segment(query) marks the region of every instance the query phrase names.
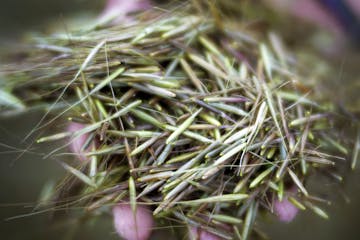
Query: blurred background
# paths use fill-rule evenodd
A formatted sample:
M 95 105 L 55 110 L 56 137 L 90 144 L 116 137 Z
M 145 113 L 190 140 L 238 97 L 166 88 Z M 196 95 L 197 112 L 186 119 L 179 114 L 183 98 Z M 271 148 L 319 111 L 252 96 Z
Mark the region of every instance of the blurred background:
M 33 139 L 22 142 L 24 138 L 42 117 L 42 112 L 32 111 L 21 115 L 4 117 L 0 117 L 0 239 L 70 239 L 70 235 L 75 239 L 118 239 L 113 230 L 110 216 L 102 216 L 81 226 L 76 218 L 69 215 L 66 221 L 55 224 L 51 224 L 51 213 L 47 212 L 34 214 L 37 201 L 45 185 L 59 181 L 65 173 L 60 165 L 55 161 L 43 158 L 39 154 L 50 150 L 53 146 L 39 146 L 35 145 L 28 148 Z M 332 192 L 328 190 L 327 194 L 336 200 L 327 210 L 331 219 L 327 221 L 321 219 L 310 212 L 302 213 L 292 222 L 288 224 L 279 223 L 272 216 L 265 216 L 260 223 L 262 229 L 273 239 L 311 239 L 325 239 L 330 240 L 341 239 L 356 240 L 360 239 L 360 231 L 358 219 L 360 219 L 360 178 L 359 169 L 353 172 L 348 171 L 342 190 Z M 95 17 L 101 10 L 106 1 L 86 0 L 1 0 L 0 11 L 0 65 L 3 53 L 12 51 L 11 43 L 21 40 L 28 32 L 37 31 L 46 33 L 50 22 L 63 30 L 68 29 L 74 16 L 81 16 L 82 22 Z M 350 85 L 359 86 L 355 82 L 359 77 L 359 72 L 349 72 L 347 65 L 359 65 L 360 62 L 349 61 L 346 53 L 340 53 L 335 61 L 340 76 L 350 75 L 352 78 L 329 80 L 329 85 L 337 86 L 334 90 L 334 96 L 338 96 L 337 92 L 346 92 L 343 95 L 355 102 L 359 99 L 358 92 L 358 87 L 348 92 L 343 89 Z M 331 183 L 317 180 L 312 187 L 319 189 L 331 189 Z M 156 235 L 152 239 L 161 239 L 161 235 Z M 359 110 L 355 104 L 353 108 Z M 168 237 L 164 239 L 176 239 Z M 305 30 L 308 25 L 304 24 Z

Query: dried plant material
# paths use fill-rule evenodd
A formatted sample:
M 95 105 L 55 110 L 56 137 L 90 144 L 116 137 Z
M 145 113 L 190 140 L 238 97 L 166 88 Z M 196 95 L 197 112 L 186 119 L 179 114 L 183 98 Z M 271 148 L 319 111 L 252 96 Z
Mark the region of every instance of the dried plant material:
M 307 190 L 306 183 L 309 173 L 330 172 L 336 175 L 336 168 L 348 154 L 348 147 L 332 128 L 338 115 L 327 110 L 330 103 L 319 101 L 310 89 L 314 87 L 297 84 L 311 73 L 311 68 L 302 67 L 291 59 L 278 36 L 270 35 L 270 43 L 255 29 L 247 29 L 238 23 L 226 18 L 220 21 L 213 5 L 208 9 L 199 3 L 202 11 L 194 11 L 193 5 L 187 4 L 180 10 L 161 11 L 156 8 L 134 16 L 131 24 L 99 25 L 91 30 L 74 32 L 69 35 L 57 34 L 42 38 L 37 48 L 29 50 L 26 58 L 16 65 L 7 65 L 3 72 L 7 84 L 13 87 L 0 88 L 0 104 L 15 110 L 45 106 L 46 114 L 31 133 L 64 119 L 70 119 L 70 124 L 78 124 L 83 127 L 40 137 L 38 142 L 60 141 L 71 137 L 69 142 L 51 152 L 47 157 L 59 157 L 58 152 L 70 145 L 72 152 L 90 161 L 81 161 L 81 169 L 63 161 L 64 168 L 81 183 L 73 188 L 80 200 L 72 198 L 61 200 L 91 210 L 97 209 L 102 205 L 115 205 L 113 212 L 126 214 L 137 226 L 142 208 L 141 203 L 148 204 L 148 209 L 155 217 L 163 220 L 172 219 L 196 229 L 227 239 L 238 237 L 249 239 L 256 222 L 257 211 L 266 211 L 266 206 L 275 206 L 277 212 L 290 209 L 292 213 L 282 215 L 281 220 L 288 221 L 296 215 L 298 209 L 310 209 L 322 217 L 327 218 L 326 213 L 313 204 L 312 192 Z M 284 192 L 295 185 L 300 190 L 296 196 L 287 197 Z M 356 165 L 359 149 L 359 139 L 355 145 L 352 167 Z M 123 235 L 130 234 L 127 229 L 116 227 Z M 147 213 L 148 226 L 152 227 L 151 217 Z M 65 189 L 73 187 L 63 184 Z

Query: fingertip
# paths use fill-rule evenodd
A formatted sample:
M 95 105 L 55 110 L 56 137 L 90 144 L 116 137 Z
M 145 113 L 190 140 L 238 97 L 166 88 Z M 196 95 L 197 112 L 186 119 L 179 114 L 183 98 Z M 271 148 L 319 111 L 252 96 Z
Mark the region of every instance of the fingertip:
M 70 143 L 69 148 L 71 152 L 77 155 L 78 159 L 82 161 L 86 161 L 88 159 L 85 155 L 83 151 L 83 147 L 87 140 L 88 136 L 88 134 L 82 134 L 82 135 L 74 137 L 70 139 Z M 68 124 L 67 131 L 73 133 L 74 133 L 86 127 L 86 125 L 74 122 L 70 122 L 72 123 Z
M 221 238 L 200 228 L 196 227 L 190 227 L 189 230 L 189 240 L 221 240 Z
M 287 198 L 282 199 L 282 201 L 281 201 L 278 199 L 277 198 L 274 202 L 274 212 L 275 214 L 281 222 L 289 223 L 290 222 L 294 220 L 297 215 L 299 211 L 299 209 L 292 204 Z
M 130 20 L 128 15 L 133 12 L 149 9 L 151 6 L 150 0 L 130 0 L 132 1 L 126 0 L 107 0 L 107 2 L 102 13 L 101 12 L 100 18 L 105 18 L 108 16 L 116 16 L 115 20 L 113 21 L 117 22 L 126 21 Z
M 126 240 L 148 240 L 150 237 L 155 224 L 154 225 L 154 221 L 151 210 L 146 207 L 138 205 L 135 214 L 132 210 L 130 205 L 126 203 L 120 203 L 114 206 L 112 211 L 113 215 L 114 225 L 115 229 L 119 236 L 120 236 Z

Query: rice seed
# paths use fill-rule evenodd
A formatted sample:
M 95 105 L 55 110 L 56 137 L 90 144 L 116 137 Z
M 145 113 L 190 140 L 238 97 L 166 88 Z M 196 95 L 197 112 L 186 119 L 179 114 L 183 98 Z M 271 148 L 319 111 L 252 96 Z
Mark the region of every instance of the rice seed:
M 171 177 L 175 174 L 174 173 L 173 171 L 166 171 L 164 172 L 157 173 L 153 174 L 149 174 L 145 175 L 144 176 L 137 179 L 137 181 L 142 182 L 147 182 L 151 181 L 160 180 L 166 179 Z
M 40 143 L 41 143 L 45 142 L 61 140 L 61 139 L 66 138 L 72 135 L 74 133 L 70 132 L 62 132 L 64 133 L 60 133 L 49 136 L 43 137 L 39 139 L 35 142 Z
M 10 107 L 14 108 L 18 110 L 22 110 L 26 109 L 26 107 L 19 98 L 18 98 L 12 94 L 0 88 L 0 106 L 9 107 Z
M 94 180 L 90 178 L 80 171 L 63 162 L 61 162 L 61 165 L 68 171 L 75 176 L 80 180 L 91 187 L 96 188 L 97 186 L 97 185 L 94 181 Z
M 214 220 L 224 223 L 232 224 L 233 225 L 237 225 L 242 224 L 243 221 L 241 219 L 234 217 L 232 217 L 227 215 L 217 214 L 213 214 L 212 213 L 211 218 Z
M 206 179 L 208 178 L 217 172 L 219 169 L 218 167 L 223 164 L 233 156 L 246 148 L 247 144 L 246 143 L 242 143 L 235 146 L 229 151 L 219 158 L 210 166 L 208 168 L 203 174 L 202 179 Z
M 276 173 L 276 179 L 278 180 L 283 176 L 284 172 L 288 165 L 290 161 L 290 158 L 288 153 L 285 149 L 283 142 L 280 145 L 280 149 L 281 155 L 280 155 L 282 162 L 281 166 L 280 167 Z
M 119 68 L 109 76 L 102 81 L 98 84 L 97 84 L 95 88 L 94 88 L 89 92 L 88 96 L 90 96 L 97 92 L 103 88 L 115 79 L 125 71 L 125 68 L 121 67 L 122 68 Z
M 190 66 L 184 58 L 181 58 L 180 61 L 180 63 L 182 67 L 187 74 L 194 85 L 198 90 L 199 92 L 203 93 L 205 92 L 203 88 L 202 83 L 198 77 L 197 77 L 195 72 L 194 72 Z
M 305 157 L 305 161 L 310 162 L 321 164 L 332 165 L 334 166 L 335 164 L 335 162 L 327 159 L 316 157 Z
M 244 117 L 248 117 L 249 115 L 249 113 L 241 109 L 240 108 L 225 104 L 219 103 L 210 103 L 210 105 L 223 111 L 231 113 Z
M 284 181 L 282 180 L 280 180 L 278 186 L 278 190 L 277 194 L 279 201 L 282 201 L 284 196 Z
M 175 163 L 188 160 L 195 156 L 200 152 L 198 151 L 193 151 L 195 152 L 191 152 L 179 155 L 168 160 L 166 163 L 169 164 Z
M 113 136 L 119 137 L 134 138 L 140 138 L 142 139 L 149 138 L 157 136 L 159 136 L 163 133 L 159 132 L 150 131 L 142 130 L 139 131 L 135 130 L 119 131 L 115 130 L 108 130 L 107 129 L 106 134 Z
M 241 139 L 245 137 L 255 129 L 255 127 L 253 126 L 248 126 L 233 134 L 229 136 L 229 138 L 224 141 L 224 144 L 230 144 Z
M 109 146 L 98 149 L 85 153 L 84 155 L 89 157 L 93 156 L 110 155 L 122 154 L 125 153 L 125 146 L 121 144 L 116 144 L 112 146 Z
M 159 128 L 163 128 L 164 126 L 165 125 L 150 115 L 146 113 L 143 111 L 136 109 L 132 109 L 131 112 L 132 113 L 137 117 L 142 120 L 151 124 Z
M 133 150 L 130 154 L 130 156 L 134 156 L 140 153 L 141 153 L 148 148 L 158 140 L 162 135 L 158 136 L 153 137 L 146 141 L 142 144 Z
M 188 129 L 191 130 L 212 130 L 217 128 L 218 127 L 210 124 L 193 124 L 189 126 Z
M 259 130 L 262 126 L 264 122 L 265 118 L 266 117 L 268 108 L 266 102 L 263 102 L 260 106 L 258 111 L 257 118 L 256 118 L 253 131 L 249 134 L 248 142 L 249 144 L 258 133 Z
M 128 182 L 129 186 L 129 191 L 130 205 L 133 213 L 135 216 L 136 210 L 136 205 L 137 207 L 136 200 L 136 189 L 134 180 L 132 176 L 131 175 Z
M 296 93 L 288 92 L 280 90 L 278 92 L 277 90 L 275 94 L 280 98 L 286 100 L 295 102 L 299 104 L 308 105 L 318 107 L 318 105 L 314 102 L 308 99 L 304 96 L 297 95 Z
M 99 42 L 90 52 L 82 64 L 75 76 L 74 79 L 77 79 L 80 74 L 87 68 L 88 64 L 92 61 L 95 56 L 99 51 L 106 43 L 106 40 L 102 40 L 104 41 Z
M 205 97 L 204 100 L 205 102 L 214 103 L 224 102 L 235 103 L 241 103 L 249 101 L 248 99 L 242 96 L 236 96 L 234 97 Z
M 214 165 L 217 166 L 223 163 L 227 160 L 232 157 L 236 154 L 243 150 L 248 145 L 245 143 L 241 143 L 239 144 L 236 142 L 237 143 L 232 145 L 230 150 L 223 155 L 218 159 L 215 161 Z
M 233 191 L 233 193 L 238 193 L 242 191 L 244 187 L 248 184 L 248 181 L 251 176 L 251 174 L 247 174 L 245 177 L 238 182 Z
M 166 141 L 166 144 L 170 144 L 171 143 L 176 139 L 177 139 L 180 134 L 181 134 L 190 126 L 197 116 L 202 110 L 203 109 L 199 109 L 186 120 L 170 135 Z
M 348 149 L 341 144 L 337 141 L 327 136 L 324 136 L 325 140 L 338 150 L 340 152 L 344 154 L 344 155 L 348 155 Z
M 220 77 L 224 79 L 228 78 L 226 77 L 228 76 L 213 65 L 210 64 L 200 57 L 196 55 L 192 54 L 188 54 L 188 56 L 193 62 L 197 64 L 203 68 L 208 71 L 215 76 Z
M 220 50 L 216 47 L 215 43 L 214 43 L 208 38 L 204 36 L 199 36 L 199 42 L 206 48 L 211 52 L 215 54 L 216 55 L 222 55 Z
M 214 141 L 210 139 L 205 137 L 200 134 L 191 131 L 185 130 L 182 134 L 187 137 L 194 139 L 203 143 L 213 143 Z M 169 131 L 175 132 L 178 128 L 169 125 L 165 125 L 164 128 Z
M 210 115 L 205 113 L 201 113 L 200 115 L 199 113 L 199 117 L 206 121 L 210 124 L 214 125 L 218 127 L 222 125 L 217 119 Z
M 242 240 L 247 240 L 250 234 L 251 230 L 251 225 L 252 225 L 255 213 L 254 212 L 255 208 L 255 204 L 253 202 L 249 207 L 247 212 L 245 218 L 243 226 L 242 235 Z
M 220 154 L 221 150 L 222 152 L 226 146 L 224 145 L 222 145 L 206 154 L 205 157 L 206 159 L 213 158 Z
M 322 218 L 327 220 L 328 218 L 329 220 L 329 217 L 327 213 L 325 211 L 311 203 L 312 202 L 306 201 L 303 203 L 309 208 L 316 214 Z
M 311 115 L 306 117 L 302 117 L 294 120 L 290 122 L 289 126 L 292 127 L 293 127 L 309 123 L 315 121 L 323 119 L 327 117 L 327 114 L 314 114 L 316 115 Z
M 215 148 L 220 145 L 220 143 L 219 141 L 215 141 L 208 146 L 196 156 L 180 167 L 176 172 L 179 173 L 183 172 L 191 168 L 205 157 L 209 153 Z
M 288 168 L 289 169 L 287 169 L 290 176 L 294 182 L 304 195 L 307 196 L 309 195 L 307 191 L 303 185 L 300 180 L 294 172 Z
M 225 194 L 223 195 L 207 197 L 204 197 L 199 199 L 193 200 L 183 201 L 177 202 L 177 204 L 186 205 L 197 205 L 205 203 L 212 203 L 225 202 L 240 201 L 244 200 L 248 198 L 248 195 L 246 194 Z
M 261 173 L 250 183 L 249 188 L 253 188 L 255 187 L 261 182 L 274 170 L 275 166 L 272 166 Z
M 272 61 L 273 57 L 268 49 L 265 44 L 260 44 L 260 51 L 263 62 L 265 67 L 266 73 L 269 79 L 272 79 L 272 68 L 273 70 Z
M 152 91 L 154 95 L 155 94 L 161 96 L 172 98 L 175 98 L 176 96 L 176 94 L 166 89 L 159 87 L 148 84 L 145 84 L 145 88 L 146 87 L 150 90 L 148 91 Z
M 288 196 L 288 200 L 295 206 L 299 209 L 304 211 L 305 209 L 306 211 L 306 207 L 300 202 L 295 198 L 290 196 L 289 198 Z

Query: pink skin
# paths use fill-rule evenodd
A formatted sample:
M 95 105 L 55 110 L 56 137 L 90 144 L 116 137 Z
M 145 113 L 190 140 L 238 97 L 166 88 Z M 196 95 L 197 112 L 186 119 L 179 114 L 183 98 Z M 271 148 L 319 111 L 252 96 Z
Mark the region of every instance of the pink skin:
M 346 1 L 348 4 L 354 11 L 356 13 L 359 15 L 360 15 L 360 1 L 358 0 L 348 0 Z
M 152 212 L 148 208 L 138 205 L 135 214 L 132 210 L 130 204 L 124 203 L 120 203 L 114 207 L 112 213 L 113 211 L 114 226 L 116 231 L 120 236 L 126 240 L 145 240 L 149 239 L 153 228 L 155 224 L 152 216 Z
M 320 6 L 313 0 L 303 0 L 299 1 L 287 0 L 266 0 L 271 6 L 277 10 L 281 11 L 286 12 L 296 17 L 305 21 L 314 23 L 320 26 L 330 30 L 337 34 L 341 33 L 340 27 L 332 16 L 331 16 Z
M 333 16 L 328 13 L 321 5 L 317 4 L 315 0 L 265 0 L 265 2 L 275 9 L 281 11 L 286 12 L 296 17 L 305 21 L 313 23 L 334 33 L 339 37 L 343 36 L 341 28 Z M 346 1 L 349 5 L 354 11 L 355 13 L 360 14 L 360 0 L 348 0 Z
M 292 204 L 288 199 L 289 196 L 291 196 L 295 195 L 297 191 L 296 187 L 293 187 L 289 189 L 289 190 L 281 201 L 277 198 L 274 202 L 274 212 L 278 219 L 282 222 L 288 223 L 294 220 L 297 215 L 299 211 L 299 209 Z
M 78 158 L 79 160 L 83 161 L 87 161 L 88 159 L 85 155 L 83 151 L 82 152 L 82 147 L 83 147 L 88 137 L 88 134 L 84 134 L 75 138 L 71 138 L 69 147 L 71 152 L 75 154 Z M 74 133 L 84 128 L 86 125 L 78 123 L 72 122 L 68 125 L 67 130 L 69 132 Z
M 330 33 L 332 33 L 333 37 L 329 42 L 324 44 L 320 43 L 316 44 L 319 50 L 326 55 L 333 56 L 337 56 L 342 54 L 346 48 L 348 42 L 347 39 L 347 35 L 334 17 L 321 5 L 315 2 L 317 0 L 264 0 L 269 6 L 280 12 L 283 12 L 291 15 L 303 21 L 316 25 Z M 346 0 L 346 2 L 352 9 L 354 13 L 358 16 L 360 16 L 360 0 Z
M 213 234 L 199 228 L 195 227 L 191 227 L 189 230 L 189 240 L 221 240 L 221 238 Z
M 280 201 L 278 199 L 274 201 L 274 212 L 277 216 L 280 221 L 283 222 L 288 223 L 294 220 L 295 217 L 297 216 L 299 209 L 294 206 L 291 202 L 289 202 L 287 198 Z
M 104 9 L 102 13 L 99 17 L 100 17 L 100 20 L 108 18 L 110 16 L 115 16 L 113 23 L 114 24 L 130 21 L 132 19 L 129 16 L 130 13 L 148 9 L 151 8 L 150 0 L 107 0 L 107 2 Z

